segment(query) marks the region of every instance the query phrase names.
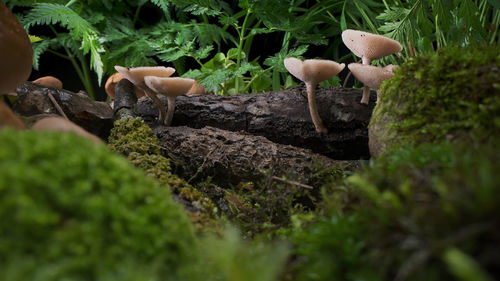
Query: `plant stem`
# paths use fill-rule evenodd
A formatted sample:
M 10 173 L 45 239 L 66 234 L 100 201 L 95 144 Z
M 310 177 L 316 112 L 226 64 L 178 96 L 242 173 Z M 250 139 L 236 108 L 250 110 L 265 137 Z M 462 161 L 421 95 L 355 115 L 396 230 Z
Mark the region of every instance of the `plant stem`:
M 83 70 L 84 81 L 82 81 L 87 92 L 92 99 L 95 100 L 95 94 L 93 86 L 89 67 L 86 61 L 85 55 L 79 54 L 78 53 L 78 57 Z
M 245 31 L 247 23 L 249 17 L 252 12 L 252 6 L 248 7 L 246 13 L 242 26 L 240 31 L 237 27 L 237 29 L 239 37 L 238 51 L 237 56 L 236 68 L 239 69 L 241 64 L 241 54 L 245 38 Z M 239 92 L 239 80 L 240 79 L 236 78 L 235 83 L 235 89 L 238 94 Z

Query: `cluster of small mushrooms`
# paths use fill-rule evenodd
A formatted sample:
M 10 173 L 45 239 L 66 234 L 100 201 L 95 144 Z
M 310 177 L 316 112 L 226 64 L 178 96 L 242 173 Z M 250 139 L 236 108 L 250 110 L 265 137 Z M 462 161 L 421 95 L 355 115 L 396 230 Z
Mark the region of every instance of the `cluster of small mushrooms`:
M 187 78 L 169 77 L 175 72 L 174 68 L 161 66 L 128 68 L 121 66 L 114 66 L 118 72 L 109 78 L 105 88 L 109 96 L 114 97 L 114 87 L 119 80 L 125 78 L 134 84 L 135 92 L 138 97 L 145 95 L 152 99 L 159 109 L 159 120 L 167 126 L 171 124 L 175 105 L 175 98 L 180 95 L 204 92 L 203 88 L 198 86 L 195 80 Z M 345 45 L 357 56 L 361 58 L 362 64 L 352 63 L 347 66 L 355 77 L 364 84 L 363 95 L 361 102 L 367 104 L 369 100 L 369 88 L 378 89 L 381 82 L 393 76 L 394 70 L 397 66 L 389 65 L 384 68 L 370 65 L 371 61 L 401 51 L 403 46 L 397 41 L 383 36 L 355 30 L 347 29 L 342 34 L 342 39 Z M 21 24 L 2 2 L 0 2 L 0 52 L 2 63 L 0 70 L 0 94 L 7 93 L 28 79 L 32 66 L 32 49 L 30 41 Z M 284 60 L 285 67 L 291 74 L 305 83 L 307 92 L 310 113 L 317 132 L 322 133 L 327 133 L 327 129 L 319 116 L 315 99 L 315 89 L 317 84 L 333 77 L 345 68 L 345 64 L 340 64 L 332 60 L 310 59 L 304 61 L 291 57 Z M 7 120 L 6 116 L 8 108 L 0 102 L 0 115 L 5 114 L 0 122 L 0 126 Z M 168 110 L 166 110 L 158 95 L 167 96 Z M 63 87 L 57 83 L 52 85 L 53 80 L 35 81 L 42 84 L 47 83 L 54 87 Z
M 345 45 L 357 56 L 361 58 L 362 64 L 356 63 L 352 63 L 348 65 L 349 69 L 356 78 L 364 84 L 363 95 L 360 102 L 364 104 L 368 104 L 369 98 L 369 87 L 377 91 L 377 101 L 379 97 L 378 90 L 381 83 L 386 80 L 392 77 L 397 66 L 391 65 L 383 67 L 374 66 L 370 65 L 371 61 L 384 57 L 402 50 L 402 45 L 397 41 L 383 36 L 355 30 L 347 29 L 342 34 L 342 39 Z M 335 76 L 344 69 L 345 64 L 340 64 L 331 60 L 313 59 L 309 59 L 302 61 L 293 57 L 288 57 L 284 61 L 285 68 L 294 76 L 305 83 L 308 99 L 310 113 L 317 132 L 324 134 L 328 132 L 321 119 L 318 113 L 315 98 L 315 89 L 317 84 Z

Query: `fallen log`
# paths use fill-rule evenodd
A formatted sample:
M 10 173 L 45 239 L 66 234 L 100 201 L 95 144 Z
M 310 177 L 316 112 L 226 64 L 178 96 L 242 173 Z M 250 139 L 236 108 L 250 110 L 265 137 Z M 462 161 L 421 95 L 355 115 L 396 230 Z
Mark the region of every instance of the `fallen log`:
M 172 126 L 188 126 L 194 128 L 202 128 L 206 126 L 210 126 L 232 131 L 245 131 L 254 135 L 263 136 L 272 141 L 309 149 L 334 159 L 369 159 L 368 138 L 368 132 L 367 128 L 376 99 L 375 92 L 371 93 L 369 106 L 358 103 L 362 94 L 361 90 L 338 87 L 318 88 L 316 93 L 319 114 L 328 129 L 328 133 L 323 135 L 316 132 L 309 113 L 306 93 L 303 84 L 286 90 L 257 94 L 249 94 L 229 96 L 205 95 L 199 95 L 181 96 L 176 99 L 176 106 Z M 149 123 L 155 123 L 158 110 L 150 99 L 144 98 L 138 100 L 137 114 Z M 162 102 L 167 103 L 166 98 Z
M 113 122 L 113 111 L 108 103 L 94 101 L 86 95 L 79 93 L 73 93 L 67 90 L 49 87 L 30 82 L 26 82 L 16 89 L 18 97 L 13 106 L 13 110 L 23 116 L 29 117 L 44 114 L 54 114 L 59 115 L 57 108 L 49 97 L 49 93 L 53 96 L 57 103 L 71 121 L 103 139 L 107 139 Z
M 186 179 L 204 179 L 211 176 L 213 182 L 224 186 L 237 184 L 240 182 L 253 181 L 264 178 L 269 173 L 276 177 L 287 176 L 290 180 L 307 185 L 313 183 L 315 174 L 326 168 L 345 168 L 354 169 L 358 167 L 358 161 L 346 161 L 334 160 L 319 154 L 315 154 L 310 150 L 272 142 L 261 136 L 256 136 L 243 132 L 233 132 L 211 127 L 205 127 L 201 129 L 190 128 L 185 126 L 171 127 L 160 125 L 154 125 L 152 129 L 154 134 L 158 136 L 162 150 L 162 154 L 172 159 L 175 166 L 179 168 L 176 172 Z

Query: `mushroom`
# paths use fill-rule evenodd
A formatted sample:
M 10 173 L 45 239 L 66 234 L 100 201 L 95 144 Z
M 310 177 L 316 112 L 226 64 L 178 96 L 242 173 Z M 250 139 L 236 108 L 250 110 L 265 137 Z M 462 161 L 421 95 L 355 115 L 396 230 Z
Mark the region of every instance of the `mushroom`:
M 0 102 L 0 129 L 4 127 L 9 127 L 22 130 L 27 128 L 26 127 L 25 125 L 19 117 L 15 115 L 9 107 L 1 101 Z
M 205 94 L 205 86 L 203 86 L 199 85 L 197 81 L 195 80 L 192 87 L 186 94 L 189 95 L 198 95 Z
M 123 77 L 127 79 L 140 89 L 144 91 L 146 95 L 152 99 L 158 107 L 159 111 L 159 119 L 161 123 L 167 124 L 166 119 L 166 115 L 165 108 L 163 104 L 154 91 L 146 86 L 144 77 L 148 76 L 165 77 L 170 77 L 175 71 L 175 69 L 171 67 L 155 66 L 157 67 L 137 67 L 128 69 L 128 68 L 120 66 L 115 66 L 115 68 Z
M 32 60 L 33 50 L 28 36 L 24 29 L 15 16 L 9 10 L 4 3 L 0 1 L 0 61 L 1 65 L 0 70 L 0 94 L 9 92 L 13 90 L 28 79 L 32 69 Z
M 366 65 L 370 65 L 371 61 L 398 52 L 402 50 L 402 46 L 398 41 L 384 36 L 361 31 L 348 29 L 342 32 L 342 39 L 344 43 L 354 54 L 362 59 L 362 64 Z M 366 85 L 363 89 L 363 96 L 360 103 L 368 104 L 369 98 L 369 93 L 368 88 Z
M 289 57 L 284 60 L 285 68 L 294 76 L 305 83 L 307 92 L 310 115 L 318 133 L 327 133 L 328 131 L 318 114 L 315 96 L 315 91 L 316 85 L 320 82 L 327 80 L 336 75 L 345 67 L 345 64 L 340 64 L 334 61 L 329 60 L 311 59 L 303 61 L 293 57 Z
M 41 77 L 31 82 L 35 83 L 50 87 L 62 89 L 63 87 L 63 86 L 62 82 L 58 79 L 52 76 L 43 76 L 45 77 Z
M 109 77 L 105 84 L 105 91 L 110 98 L 114 99 L 115 95 L 115 87 L 118 82 L 124 78 L 119 72 L 116 72 Z M 137 98 L 138 98 L 142 97 L 146 95 L 145 92 L 134 85 L 134 92 Z
M 365 65 L 357 63 L 352 63 L 348 65 L 348 67 L 355 77 L 363 83 L 364 85 L 377 91 L 377 102 L 379 99 L 379 94 L 378 90 L 381 83 L 386 80 L 394 76 L 394 72 L 397 66 L 390 64 L 383 68 L 381 67 L 369 65 Z
M 187 78 L 181 78 L 177 77 L 171 78 L 151 76 L 145 76 L 144 79 L 148 87 L 157 93 L 166 96 L 168 101 L 168 107 L 167 116 L 164 125 L 170 126 L 173 116 L 175 105 L 175 99 L 177 96 L 186 94 L 192 87 L 195 80 Z
M 96 136 L 86 131 L 86 130 L 72 122 L 61 117 L 46 117 L 35 122 L 31 128 L 32 130 L 41 131 L 46 131 L 67 132 L 71 132 L 91 140 L 95 143 L 102 143 L 102 141 Z

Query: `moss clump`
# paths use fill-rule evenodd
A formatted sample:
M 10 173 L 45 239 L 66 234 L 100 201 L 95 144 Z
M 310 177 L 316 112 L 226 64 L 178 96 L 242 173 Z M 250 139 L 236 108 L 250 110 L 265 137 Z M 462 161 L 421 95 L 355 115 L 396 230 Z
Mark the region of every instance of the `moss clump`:
M 381 86 L 381 99 L 375 109 L 370 128 L 379 126 L 386 121 L 390 124 L 383 124 L 391 133 L 387 135 L 383 133 L 378 134 L 381 142 L 394 143 L 404 143 L 412 141 L 419 143 L 440 141 L 444 139 L 466 138 L 475 141 L 483 142 L 494 136 L 498 136 L 500 131 L 500 54 L 497 46 L 480 47 L 476 46 L 468 47 L 450 47 L 441 49 L 432 55 L 413 58 L 402 65 L 396 72 L 395 76 Z
M 189 212 L 192 221 L 199 229 L 212 230 L 219 227 L 214 218 L 218 212 L 215 204 L 207 197 L 186 182 L 186 181 L 171 173 L 171 168 L 169 159 L 161 155 L 159 141 L 157 137 L 153 135 L 150 128 L 140 119 L 122 119 L 115 122 L 109 138 L 109 146 L 112 150 L 120 153 L 124 155 L 137 167 L 142 169 L 149 176 L 155 179 L 160 183 L 170 188 L 174 195 L 176 200 L 184 205 Z
M 458 143 L 426 144 L 418 147 L 407 145 L 378 158 L 362 171 L 348 178 L 343 186 L 339 187 L 337 200 L 329 202 L 328 215 L 322 216 L 303 230 L 299 227 L 292 235 L 296 248 L 299 264 L 295 269 L 296 280 L 441 280 L 462 279 L 464 270 L 477 272 L 477 276 L 483 275 L 498 276 L 500 246 L 500 217 L 498 213 L 500 185 L 497 176 L 500 172 L 500 148 L 498 138 L 495 146 L 474 146 Z
M 27 131 L 21 132 L 4 129 L 0 131 L 0 226 L 0 270 L 5 280 L 103 280 L 113 276 L 121 276 L 131 280 L 139 272 L 152 279 L 180 280 L 182 274 L 180 269 L 191 262 L 191 253 L 196 244 L 193 229 L 181 206 L 174 202 L 168 189 L 163 188 L 119 156 L 110 152 L 105 146 L 97 145 L 72 134 Z

